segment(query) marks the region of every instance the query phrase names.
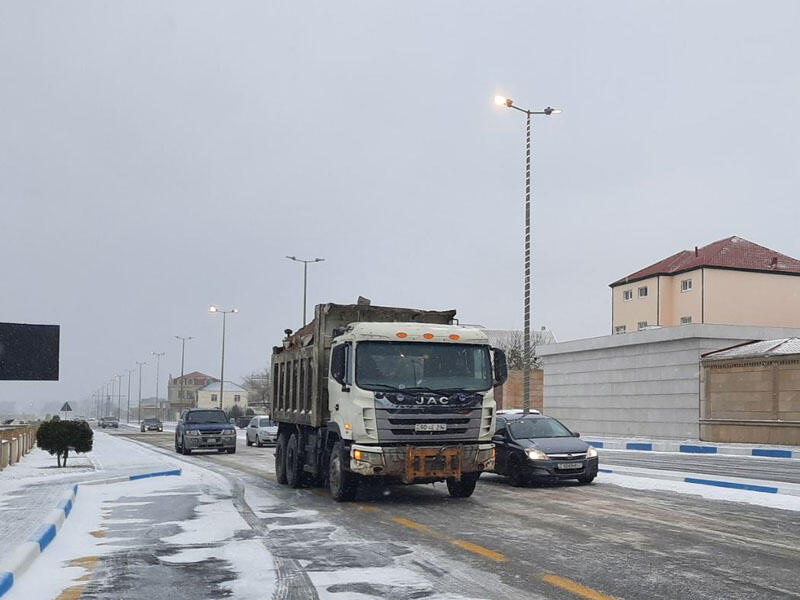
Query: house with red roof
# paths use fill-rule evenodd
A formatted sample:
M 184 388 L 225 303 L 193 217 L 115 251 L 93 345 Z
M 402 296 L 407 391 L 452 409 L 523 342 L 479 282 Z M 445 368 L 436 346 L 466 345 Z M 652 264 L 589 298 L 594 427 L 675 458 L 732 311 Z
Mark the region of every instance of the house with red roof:
M 694 323 L 767 326 L 800 328 L 800 261 L 737 236 L 732 236 L 692 250 L 684 250 L 624 277 L 610 284 L 612 295 L 612 333 L 624 333 L 656 327 L 676 326 Z

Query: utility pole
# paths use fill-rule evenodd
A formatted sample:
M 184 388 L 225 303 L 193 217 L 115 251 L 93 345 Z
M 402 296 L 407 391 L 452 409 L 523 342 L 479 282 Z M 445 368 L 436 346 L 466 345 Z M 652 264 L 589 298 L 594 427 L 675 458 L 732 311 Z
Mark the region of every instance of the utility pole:
M 141 390 L 142 370 L 142 366 L 148 363 L 144 362 L 135 361 L 138 366 L 139 373 L 138 388 L 138 420 L 141 424 Z
M 182 343 L 181 360 L 181 375 L 179 393 L 179 404 L 182 404 L 184 401 L 184 392 L 183 388 L 184 382 L 184 368 L 185 346 L 186 341 L 193 339 L 191 336 L 185 337 L 175 335 L 176 339 L 180 339 Z
M 156 352 L 151 352 L 151 354 L 155 356 L 157 361 L 156 368 L 156 380 L 155 385 L 156 395 L 155 393 L 156 399 L 156 408 L 157 414 L 159 411 L 159 399 L 158 395 L 159 391 L 159 378 L 160 358 L 165 355 L 165 352 L 158 353 Z
M 302 326 L 306 325 L 307 303 L 307 267 L 309 263 L 321 262 L 325 260 L 324 258 L 318 258 L 307 260 L 298 258 L 294 256 L 286 256 L 287 259 L 297 262 L 303 263 L 304 272 L 303 291 L 303 317 Z
M 126 423 L 130 424 L 130 414 L 131 382 L 131 376 L 135 369 L 126 369 L 128 376 L 128 383 L 127 404 L 126 419 Z
M 235 308 L 228 310 L 224 310 L 212 304 L 208 312 L 217 313 L 221 313 L 223 316 L 222 341 L 221 373 L 220 380 L 220 396 L 219 400 L 220 404 L 220 409 L 223 409 L 224 377 L 224 366 L 225 344 L 226 322 L 227 314 L 237 314 L 239 309 Z

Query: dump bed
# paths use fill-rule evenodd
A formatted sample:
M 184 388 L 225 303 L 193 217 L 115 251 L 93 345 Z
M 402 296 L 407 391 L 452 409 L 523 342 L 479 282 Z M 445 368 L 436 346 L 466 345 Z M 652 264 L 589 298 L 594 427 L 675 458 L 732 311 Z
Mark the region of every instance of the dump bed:
M 272 418 L 278 421 L 320 427 L 329 422 L 328 397 L 327 393 L 329 353 L 335 330 L 344 329 L 348 324 L 358 322 L 413 322 L 439 324 L 451 324 L 455 318 L 456 310 L 438 311 L 356 304 L 342 305 L 329 303 L 316 306 L 313 320 L 301 329 L 285 338 L 282 346 L 273 347 L 272 362 Z

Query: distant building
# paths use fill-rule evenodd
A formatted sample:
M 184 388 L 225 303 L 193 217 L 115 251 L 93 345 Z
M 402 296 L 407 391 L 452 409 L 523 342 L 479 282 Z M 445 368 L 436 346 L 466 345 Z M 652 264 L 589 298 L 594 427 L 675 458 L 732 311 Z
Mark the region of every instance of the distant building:
M 141 414 L 141 419 L 152 418 L 158 418 L 162 420 L 169 420 L 169 405 L 166 399 L 150 397 L 148 398 L 142 398 L 140 407 L 131 404 L 131 408 L 130 421 L 138 421 Z M 116 413 L 109 413 L 116 417 Z
M 609 284 L 612 291 L 612 333 L 624 333 L 656 327 L 665 327 L 699 323 L 749 326 L 800 327 L 800 261 L 739 237 L 733 236 L 693 250 L 685 250 Z
M 197 392 L 204 387 L 219 380 L 209 375 L 195 371 L 182 376 L 170 377 L 167 388 L 167 396 L 170 407 L 170 413 L 175 417 L 185 408 L 190 408 L 196 406 L 197 400 Z
M 243 413 L 249 408 L 248 399 L 248 391 L 242 387 L 226 380 L 223 387 L 223 394 L 222 409 L 227 412 L 234 406 L 239 406 Z M 197 408 L 220 408 L 219 396 L 220 390 L 220 383 L 217 381 L 207 385 L 197 392 Z

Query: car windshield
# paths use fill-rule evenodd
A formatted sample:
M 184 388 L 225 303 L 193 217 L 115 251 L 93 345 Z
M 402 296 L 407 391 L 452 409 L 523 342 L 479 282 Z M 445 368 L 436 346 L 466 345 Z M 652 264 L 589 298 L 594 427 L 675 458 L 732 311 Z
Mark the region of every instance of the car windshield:
M 206 411 L 199 411 L 188 413 L 186 419 L 186 423 L 199 424 L 227 424 L 228 420 L 223 412 L 218 410 L 210 410 Z
M 259 426 L 262 427 L 268 427 L 273 426 L 273 422 L 269 419 L 267 418 L 261 418 L 259 422 Z
M 571 432 L 559 422 L 555 419 L 544 417 L 545 418 L 527 419 L 522 419 L 512 422 L 508 425 L 508 429 L 514 439 L 546 438 L 559 437 L 572 437 Z
M 375 390 L 419 388 L 434 390 L 467 391 L 484 391 L 490 389 L 492 384 L 490 358 L 488 346 L 459 344 L 404 342 L 370 342 L 359 342 L 356 352 L 356 382 L 359 387 L 369 390 Z
M 153 424 L 159 423 L 159 420 L 157 419 L 152 418 L 150 419 L 145 419 L 144 423 Z

